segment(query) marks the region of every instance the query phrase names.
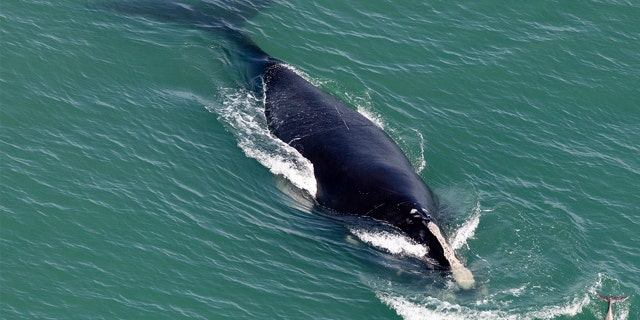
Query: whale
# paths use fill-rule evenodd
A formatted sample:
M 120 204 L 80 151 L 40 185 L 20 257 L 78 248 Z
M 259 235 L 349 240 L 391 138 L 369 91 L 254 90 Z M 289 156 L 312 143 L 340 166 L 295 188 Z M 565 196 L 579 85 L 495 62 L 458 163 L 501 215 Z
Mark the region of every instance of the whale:
M 613 303 L 618 302 L 623 302 L 627 300 L 629 296 L 608 296 L 600 294 L 597 294 L 598 298 L 608 303 L 608 307 L 604 320 L 613 320 Z
M 422 259 L 428 268 L 448 271 L 459 286 L 464 289 L 473 288 L 475 281 L 473 275 L 463 264 L 448 243 L 435 218 L 438 213 L 438 202 L 432 191 L 416 172 L 406 156 L 394 141 L 385 131 L 344 101 L 314 85 L 288 64 L 266 53 L 242 30 L 241 25 L 264 8 L 244 4 L 243 10 L 229 10 L 229 4 L 206 3 L 198 5 L 189 5 L 176 2 L 142 2 L 129 3 L 109 3 L 100 7 L 128 14 L 141 15 L 174 22 L 185 23 L 223 36 L 228 42 L 228 51 L 238 57 L 238 65 L 246 86 L 263 98 L 265 115 L 269 131 L 278 139 L 291 146 L 312 163 L 317 186 L 315 199 L 320 206 L 341 214 L 368 217 L 397 229 L 417 243 L 424 245 L 429 251 Z
M 396 143 L 378 126 L 343 101 L 313 85 L 290 67 L 272 58 L 265 53 L 263 60 L 272 62 L 264 66 L 262 77 L 264 83 L 265 113 L 269 130 L 278 138 L 291 146 L 312 163 L 317 184 L 316 199 L 320 205 L 344 214 L 367 216 L 387 223 L 400 230 L 410 238 L 428 248 L 427 262 L 432 267 L 451 271 L 457 283 L 464 288 L 472 287 L 474 281 L 471 272 L 464 267 L 447 242 L 434 218 L 438 205 L 433 193 L 416 172 L 408 159 Z

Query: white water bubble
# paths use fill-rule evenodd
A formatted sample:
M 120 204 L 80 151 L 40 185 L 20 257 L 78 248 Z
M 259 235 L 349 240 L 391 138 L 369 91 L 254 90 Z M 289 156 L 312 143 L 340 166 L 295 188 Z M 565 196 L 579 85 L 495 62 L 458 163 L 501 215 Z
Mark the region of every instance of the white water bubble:
M 451 246 L 453 250 L 458 250 L 467 244 L 468 239 L 473 237 L 478 226 L 480 221 L 480 216 L 481 210 L 479 201 L 475 207 L 473 213 L 470 218 L 465 221 L 462 226 L 458 228 L 452 237 Z
M 316 182 L 313 172 L 313 165 L 295 149 L 275 137 L 269 132 L 264 114 L 264 106 L 262 97 L 258 98 L 249 91 L 236 89 L 221 89 L 224 99 L 222 107 L 218 109 L 211 107 L 206 108 L 211 112 L 217 114 L 226 125 L 230 127 L 238 142 L 238 146 L 242 149 L 246 156 L 255 159 L 274 174 L 283 176 L 297 187 L 307 192 L 314 198 L 317 190 Z
M 394 255 L 422 258 L 428 253 L 428 249 L 423 245 L 419 244 L 403 235 L 386 231 L 381 231 L 357 229 L 350 229 L 350 231 L 362 241 L 374 247 L 381 249 Z

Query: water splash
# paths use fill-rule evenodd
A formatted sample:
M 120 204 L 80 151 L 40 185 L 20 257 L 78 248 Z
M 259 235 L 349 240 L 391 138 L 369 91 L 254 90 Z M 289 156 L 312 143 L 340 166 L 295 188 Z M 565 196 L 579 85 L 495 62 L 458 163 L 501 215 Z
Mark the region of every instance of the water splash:
M 605 308 L 593 304 L 599 301 L 593 299 L 596 291 L 600 290 L 607 277 L 599 274 L 597 279 L 590 284 L 558 303 L 544 306 L 516 306 L 505 302 L 505 298 L 526 296 L 540 294 L 538 286 L 527 283 L 519 287 L 502 289 L 492 294 L 481 293 L 474 299 L 464 302 L 456 302 L 456 298 L 450 288 L 444 288 L 437 297 L 426 295 L 407 294 L 400 284 L 375 279 L 369 282 L 380 301 L 387 305 L 405 320 L 440 319 L 492 319 L 521 320 L 571 318 L 581 315 L 587 309 L 599 318 L 603 317 Z M 617 319 L 628 319 L 630 302 L 620 304 L 615 315 Z
M 447 319 L 469 319 L 494 320 L 498 319 L 519 320 L 546 319 L 554 319 L 558 317 L 573 317 L 581 313 L 582 311 L 590 302 L 589 294 L 585 293 L 578 294 L 569 301 L 556 305 L 545 306 L 539 309 L 523 308 L 514 308 L 511 310 L 497 309 L 481 310 L 476 306 L 467 306 L 435 297 L 428 296 L 422 297 L 411 297 L 392 292 L 393 288 L 382 289 L 380 287 L 376 292 L 376 296 L 384 303 L 394 310 L 400 316 L 406 320 L 417 320 L 428 319 L 432 320 Z M 500 301 L 485 298 L 477 303 L 479 305 L 500 306 Z
M 419 173 L 419 174 L 426 168 L 427 164 L 425 158 L 425 141 L 424 137 L 421 132 L 416 129 L 412 129 L 416 134 L 419 137 L 420 143 L 419 142 L 420 151 L 417 159 L 414 160 L 416 168 L 417 173 Z
M 478 226 L 480 221 L 480 216 L 481 210 L 479 201 L 477 203 L 470 218 L 465 221 L 460 228 L 458 228 L 452 237 L 450 243 L 453 250 L 458 250 L 467 244 L 468 239 L 473 237 Z
M 423 258 L 428 252 L 428 248 L 423 245 L 417 243 L 411 239 L 401 234 L 388 231 L 359 229 L 355 228 L 350 228 L 350 232 L 364 242 L 372 246 L 380 249 L 391 254 L 406 257 Z
M 297 187 L 307 192 L 314 198 L 317 190 L 315 178 L 313 172 L 313 165 L 296 150 L 275 137 L 269 132 L 264 114 L 262 97 L 258 98 L 249 91 L 236 89 L 220 89 L 224 98 L 222 108 L 206 107 L 209 111 L 218 115 L 220 120 L 230 127 L 238 142 L 238 146 L 242 149 L 246 156 L 255 159 L 274 174 L 283 176 Z
M 385 125 L 383 120 L 382 117 L 376 114 L 372 111 L 364 107 L 359 104 L 357 104 L 357 111 L 361 114 L 366 118 L 372 122 L 378 127 L 383 130 L 385 129 Z

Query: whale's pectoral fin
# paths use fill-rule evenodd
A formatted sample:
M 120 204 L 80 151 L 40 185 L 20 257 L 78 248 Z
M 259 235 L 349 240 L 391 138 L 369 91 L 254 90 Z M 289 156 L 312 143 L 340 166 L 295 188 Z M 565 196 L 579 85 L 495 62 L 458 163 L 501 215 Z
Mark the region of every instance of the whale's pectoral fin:
M 472 273 L 457 258 L 454 251 L 446 240 L 437 224 L 426 209 L 419 210 L 417 209 L 411 209 L 409 217 L 400 223 L 399 227 L 412 236 L 418 242 L 426 244 L 429 250 L 425 257 L 425 261 L 429 266 L 449 270 L 455 282 L 463 289 L 470 289 L 476 284 Z
M 438 226 L 433 221 L 428 221 L 427 226 L 430 233 L 434 236 L 442 251 L 444 258 L 448 261 L 453 279 L 461 288 L 466 290 L 470 289 L 474 286 L 475 282 L 473 275 L 470 270 L 465 267 L 457 258 L 453 250 L 442 235 Z M 431 244 L 430 248 L 434 247 L 437 244 Z

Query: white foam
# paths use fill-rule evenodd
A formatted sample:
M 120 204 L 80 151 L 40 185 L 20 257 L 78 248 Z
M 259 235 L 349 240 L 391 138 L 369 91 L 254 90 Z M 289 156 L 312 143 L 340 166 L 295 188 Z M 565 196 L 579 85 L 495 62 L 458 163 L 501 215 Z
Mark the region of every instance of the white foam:
M 297 187 L 306 191 L 314 198 L 316 193 L 316 182 L 313 172 L 313 165 L 296 150 L 275 137 L 269 132 L 263 110 L 264 107 L 262 97 L 258 98 L 247 90 L 221 89 L 224 99 L 222 108 L 206 107 L 211 112 L 217 114 L 222 121 L 232 128 L 232 132 L 236 137 L 239 146 L 247 156 L 256 160 L 276 175 L 282 175 Z
M 356 110 L 366 118 L 375 124 L 379 128 L 384 130 L 385 126 L 385 125 L 381 117 L 378 115 L 369 110 L 364 108 L 365 107 L 358 106 Z
M 516 288 L 512 288 L 505 291 L 515 297 L 518 297 L 522 295 L 526 288 L 526 285 L 522 285 L 523 286 Z
M 469 307 L 445 301 L 432 297 L 426 297 L 423 301 L 417 302 L 401 296 L 378 292 L 377 295 L 379 299 L 390 307 L 405 320 L 415 320 L 430 319 L 434 320 L 445 319 L 485 319 L 498 320 L 502 319 L 509 320 L 552 319 L 562 316 L 567 317 L 573 317 L 580 313 L 590 301 L 588 295 L 579 296 L 569 302 L 559 305 L 545 306 L 538 310 L 479 310 Z M 499 305 L 497 300 L 494 305 Z
M 498 319 L 518 319 L 515 317 L 507 317 L 503 312 L 497 311 L 482 311 L 472 310 L 468 308 L 431 297 L 427 297 L 423 304 L 419 303 L 413 302 L 403 297 L 383 294 L 377 294 L 378 298 L 384 303 L 396 311 L 397 314 L 406 320 L 431 320 L 450 319 L 454 320 L 477 319 L 489 319 L 493 320 Z
M 417 134 L 420 139 L 420 145 L 419 143 L 420 149 L 420 153 L 416 170 L 419 174 L 420 173 L 426 168 L 426 162 L 424 154 L 425 152 L 424 145 L 425 147 L 425 142 L 424 137 L 421 132 L 415 129 L 411 129 Z
M 552 319 L 562 315 L 571 317 L 575 316 L 582 311 L 582 310 L 591 300 L 588 295 L 585 294 L 584 296 L 574 298 L 573 300 L 562 305 L 550 306 L 544 306 L 541 310 L 529 312 L 527 315 L 528 318 L 533 319 Z
M 561 317 L 573 318 L 579 315 L 589 306 L 596 291 L 601 285 L 601 277 L 588 288 L 580 290 L 563 302 L 553 305 L 535 307 L 525 306 L 508 308 L 504 301 L 504 297 L 499 294 L 479 296 L 475 302 L 469 300 L 469 305 L 462 305 L 448 300 L 456 299 L 446 288 L 440 294 L 444 299 L 423 295 L 409 295 L 398 293 L 403 289 L 398 285 L 385 281 L 374 281 L 370 283 L 375 291 L 378 298 L 392 309 L 405 320 L 440 319 L 498 319 L 517 320 L 554 319 Z M 524 285 L 516 288 L 505 289 L 498 292 L 509 292 L 515 297 L 526 297 L 540 292 L 534 292 L 530 290 L 539 290 L 537 286 Z M 627 319 L 629 311 L 628 304 L 621 304 L 617 312 L 617 318 Z
M 426 247 L 413 241 L 413 240 L 403 235 L 386 231 L 376 231 L 357 229 L 349 229 L 352 233 L 364 242 L 370 245 L 395 255 L 413 257 L 418 258 L 422 258 L 426 255 L 428 251 Z
M 478 201 L 470 218 L 465 221 L 462 225 L 454 234 L 451 241 L 451 246 L 453 250 L 458 250 L 467 244 L 468 239 L 473 237 L 478 226 L 480 221 L 480 217 L 481 209 Z

